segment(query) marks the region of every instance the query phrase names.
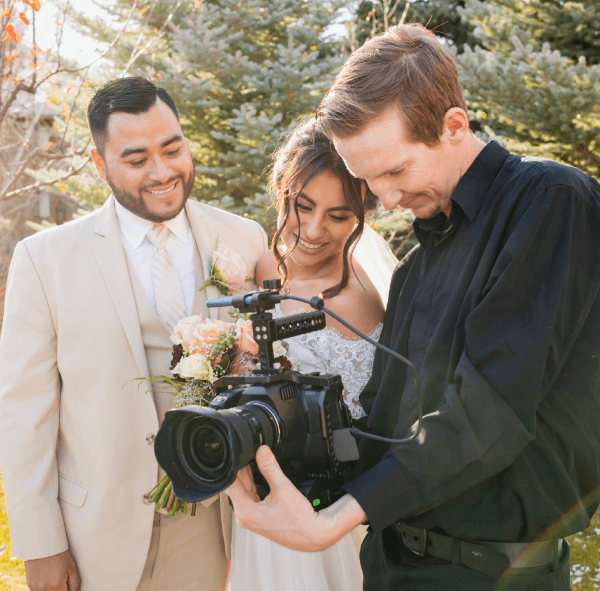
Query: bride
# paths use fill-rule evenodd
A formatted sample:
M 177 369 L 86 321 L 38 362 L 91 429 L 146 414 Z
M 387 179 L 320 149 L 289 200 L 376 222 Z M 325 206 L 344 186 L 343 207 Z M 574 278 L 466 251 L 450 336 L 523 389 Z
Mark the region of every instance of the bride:
M 391 272 L 397 261 L 383 240 L 364 223 L 366 215 L 375 207 L 376 199 L 364 182 L 351 176 L 330 141 L 319 130 L 313 119 L 297 128 L 275 155 L 271 188 L 276 197 L 278 225 L 272 244 L 272 250 L 263 256 L 256 267 L 256 284 L 260 286 L 263 280 L 280 276 L 283 281 L 282 292 L 310 299 L 319 293 L 326 301 L 326 306 L 364 333 L 377 341 L 380 336 Z M 308 553 L 292 551 L 237 526 L 234 519 L 232 548 L 231 591 L 361 591 L 362 577 L 358 553 L 362 536 L 356 529 L 324 552 Z M 339 373 L 344 385 L 344 399 L 353 417 L 365 416 L 357 397 L 370 377 L 374 347 L 328 316 L 326 329 L 288 339 L 289 355 L 298 358 L 300 372 Z M 274 318 L 309 310 L 292 301 L 284 301 L 275 309 Z

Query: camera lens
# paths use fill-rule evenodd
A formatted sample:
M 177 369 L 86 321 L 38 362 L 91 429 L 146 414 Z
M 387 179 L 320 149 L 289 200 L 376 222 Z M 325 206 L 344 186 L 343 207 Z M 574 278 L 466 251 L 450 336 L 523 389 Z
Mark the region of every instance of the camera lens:
M 211 429 L 201 429 L 200 433 L 196 436 L 195 451 L 200 463 L 202 463 L 213 468 L 217 467 L 222 464 L 225 457 L 225 444 L 221 436 Z
M 183 460 L 188 469 L 195 473 L 201 478 L 211 481 L 220 478 L 222 474 L 228 470 L 230 461 L 230 454 L 228 453 L 227 436 L 223 431 L 222 425 L 216 421 L 206 417 L 197 417 L 188 422 L 183 430 L 181 438 L 182 446 Z
M 267 445 L 273 449 L 281 440 L 281 429 L 279 425 L 277 411 L 264 402 L 254 400 L 231 409 L 214 410 L 208 407 L 193 406 L 168 411 L 156 438 L 154 450 L 159 463 L 171 478 L 174 492 L 180 500 L 191 502 L 207 499 L 223 491 L 234 482 L 238 470 L 249 463 L 260 445 Z

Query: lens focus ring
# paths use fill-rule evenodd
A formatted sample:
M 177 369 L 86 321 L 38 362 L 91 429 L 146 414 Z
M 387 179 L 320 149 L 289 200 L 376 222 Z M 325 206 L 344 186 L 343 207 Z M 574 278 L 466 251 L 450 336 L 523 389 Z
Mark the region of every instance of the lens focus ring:
M 266 409 L 263 409 L 263 404 L 259 404 L 251 402 L 244 405 L 245 409 L 251 412 L 251 413 L 260 426 L 263 436 L 262 444 L 266 445 L 272 449 L 275 441 L 275 428 L 273 422 L 275 419 L 270 416 Z

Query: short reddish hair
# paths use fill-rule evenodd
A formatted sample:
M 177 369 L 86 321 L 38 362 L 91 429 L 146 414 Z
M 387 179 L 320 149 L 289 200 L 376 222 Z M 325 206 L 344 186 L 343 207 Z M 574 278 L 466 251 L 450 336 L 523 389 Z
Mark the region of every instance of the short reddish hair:
M 412 141 L 433 147 L 437 144 L 442 133 L 444 116 L 450 108 L 459 107 L 467 113 L 467 107 L 454 58 L 438 40 L 433 33 L 421 25 L 412 24 L 392 27 L 386 32 L 371 39 L 349 57 L 318 109 L 316 116 L 324 132 L 329 136 L 334 135 L 344 138 L 359 134 L 368 123 L 380 115 L 391 105 L 397 105 L 402 114 Z

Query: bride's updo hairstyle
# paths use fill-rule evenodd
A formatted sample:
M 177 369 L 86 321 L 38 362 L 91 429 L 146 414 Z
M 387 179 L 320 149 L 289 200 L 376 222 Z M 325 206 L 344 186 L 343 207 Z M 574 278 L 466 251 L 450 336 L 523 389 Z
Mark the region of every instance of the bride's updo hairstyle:
M 300 218 L 296 200 L 291 198 L 302 191 L 316 176 L 325 171 L 331 172 L 340 180 L 347 205 L 359 222 L 348 238 L 343 249 L 343 267 L 341 281 L 336 285 L 324 290 L 321 296 L 325 299 L 334 297 L 348 284 L 350 271 L 349 257 L 363 232 L 365 216 L 376 207 L 377 198 L 366 186 L 365 181 L 353 177 L 348 171 L 342 159 L 336 151 L 331 141 L 322 132 L 318 123 L 312 118 L 297 126 L 289 136 L 284 145 L 274 153 L 272 177 L 269 185 L 271 194 L 275 197 L 277 211 L 281 220 L 270 246 L 277 261 L 278 271 L 283 279 L 283 284 L 287 283 L 288 271 L 285 261 L 298 244 L 300 232 L 291 248 L 282 255 L 278 252 L 277 244 L 286 226 L 290 215 L 294 215 L 300 229 Z

